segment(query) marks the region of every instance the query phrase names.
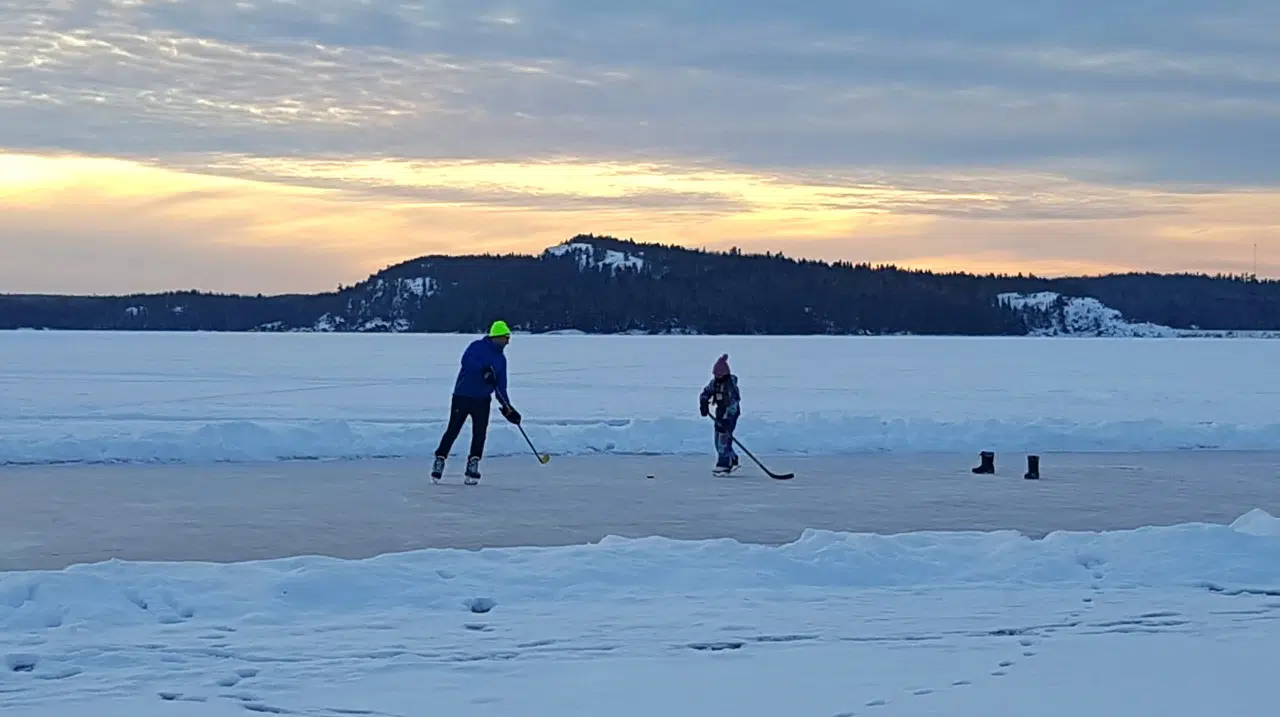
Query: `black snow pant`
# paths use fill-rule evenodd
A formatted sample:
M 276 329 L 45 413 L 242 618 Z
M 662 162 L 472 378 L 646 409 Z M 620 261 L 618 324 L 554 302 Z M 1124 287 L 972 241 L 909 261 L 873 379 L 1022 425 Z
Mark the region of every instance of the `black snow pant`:
M 469 457 L 482 457 L 485 444 L 491 409 L 491 399 L 453 395 L 448 425 L 435 452 L 436 457 L 447 457 L 468 416 L 472 421 L 472 433 Z

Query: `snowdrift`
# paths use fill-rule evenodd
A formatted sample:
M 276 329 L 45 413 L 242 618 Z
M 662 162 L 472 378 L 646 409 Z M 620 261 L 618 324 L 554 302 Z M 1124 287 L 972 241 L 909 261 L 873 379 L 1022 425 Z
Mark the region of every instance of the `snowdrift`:
M 444 426 L 443 422 L 353 421 L 335 420 L 305 421 L 103 422 L 64 420 L 55 426 L 16 426 L 0 437 L 0 463 L 19 464 L 121 462 L 239 462 L 286 460 L 383 458 L 395 457 L 430 458 Z M 1076 422 L 1051 419 L 1028 421 L 996 419 L 952 422 L 923 419 L 884 419 L 873 416 L 811 416 L 788 421 L 743 419 L 737 435 L 756 455 L 834 455 L 873 452 L 971 452 L 980 448 L 1006 452 L 1100 451 L 1153 451 L 1189 449 L 1280 450 L 1280 423 L 1247 425 L 1168 420 Z M 709 423 L 695 419 L 622 419 L 614 420 L 552 423 L 527 420 L 524 426 L 539 450 L 557 455 L 708 455 L 712 450 Z M 489 456 L 522 455 L 530 450 L 516 430 L 495 418 L 486 451 Z M 454 451 L 465 449 L 470 429 L 466 426 Z
M 295 620 L 297 616 L 405 609 L 415 612 L 507 611 L 524 602 L 622 599 L 629 595 L 727 594 L 733 591 L 855 588 L 994 587 L 1086 588 L 1104 571 L 1110 588 L 1182 588 L 1224 593 L 1280 593 L 1280 520 L 1262 511 L 1253 511 L 1232 525 L 1192 524 L 1098 533 L 1056 533 L 1034 540 L 1013 532 L 926 532 L 886 535 L 807 531 L 797 541 L 781 546 L 744 544 L 732 540 L 680 541 L 654 537 L 639 539 L 609 538 L 592 545 L 484 550 L 425 550 L 351 561 L 313 556 L 234 564 L 109 562 L 45 572 L 0 573 L 0 630 L 15 631 L 74 626 L 98 628 L 181 621 L 197 616 L 203 620 Z

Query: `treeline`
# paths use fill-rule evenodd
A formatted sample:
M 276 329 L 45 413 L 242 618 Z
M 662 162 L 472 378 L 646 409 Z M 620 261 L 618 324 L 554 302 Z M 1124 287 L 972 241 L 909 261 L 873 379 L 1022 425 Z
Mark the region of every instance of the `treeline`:
M 748 334 L 891 334 L 1018 335 L 1027 331 L 1022 315 L 998 301 L 1000 293 L 1051 291 L 1072 296 L 1093 296 L 1131 319 L 1181 328 L 1256 330 L 1280 328 L 1280 283 L 1237 276 L 1134 274 L 1064 279 L 919 271 L 888 266 L 796 259 L 773 253 L 714 252 L 583 235 L 539 255 L 428 256 L 392 266 L 353 286 L 314 295 L 242 296 L 185 291 L 114 297 L 0 295 L 0 329 L 29 328 L 119 330 L 289 331 L 293 330 L 477 332 L 498 316 L 524 331 L 578 330 L 589 333 L 672 332 Z

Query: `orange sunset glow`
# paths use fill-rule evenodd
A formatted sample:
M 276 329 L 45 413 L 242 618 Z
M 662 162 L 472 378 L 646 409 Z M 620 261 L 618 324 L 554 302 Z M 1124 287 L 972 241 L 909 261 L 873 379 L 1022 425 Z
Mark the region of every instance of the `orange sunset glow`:
M 987 44 L 971 76 L 920 76 L 887 83 L 865 68 L 901 75 L 906 59 L 889 44 L 830 45 L 841 28 L 794 23 L 760 44 L 752 70 L 734 71 L 643 51 L 661 40 L 637 26 L 609 55 L 589 43 L 572 51 L 537 38 L 601 19 L 509 12 L 499 20 L 388 5 L 340 9 L 331 27 L 353 27 L 375 10 L 414 29 L 411 40 L 380 41 L 378 37 L 270 40 L 231 20 L 256 11 L 176 2 L 161 16 L 152 4 L 103 3 L 93 16 L 38 5 L 1 12 L 0 94 L 8 127 L 0 157 L 0 291 L 103 293 L 189 288 L 256 293 L 319 291 L 359 279 L 392 263 L 429 253 L 536 252 L 583 232 L 650 241 L 942 270 L 1059 275 L 1133 270 L 1239 272 L 1280 270 L 1280 186 L 1265 151 L 1244 161 L 1208 128 L 1229 123 L 1241 143 L 1280 115 L 1280 99 L 1253 90 L 1272 81 L 1246 50 L 1227 56 L 1147 47 L 1148 61 L 1090 63 L 1088 53 L 1031 53 L 1025 43 Z M 1063 88 L 1051 93 L 1009 73 L 1003 61 L 1015 58 Z M 938 62 L 957 49 L 934 43 L 922 26 L 915 46 Z M 463 36 L 507 38 L 469 48 L 440 34 L 441 23 Z M 795 54 L 812 41 L 829 43 L 826 55 Z M 768 70 L 769 57 L 788 67 L 803 55 L 808 69 Z M 723 52 L 745 52 L 717 33 Z

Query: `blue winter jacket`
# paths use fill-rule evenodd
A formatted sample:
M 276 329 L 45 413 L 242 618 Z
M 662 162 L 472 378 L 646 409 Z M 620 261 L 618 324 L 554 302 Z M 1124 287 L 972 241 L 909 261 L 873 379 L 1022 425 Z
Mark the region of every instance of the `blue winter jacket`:
M 495 380 L 497 394 L 503 405 L 510 405 L 507 390 L 507 365 L 505 356 L 501 347 L 487 337 L 474 340 L 464 352 L 461 358 L 461 366 L 455 383 L 454 394 L 459 396 L 488 399 L 495 393 L 495 386 L 485 381 L 486 368 L 491 368 Z

